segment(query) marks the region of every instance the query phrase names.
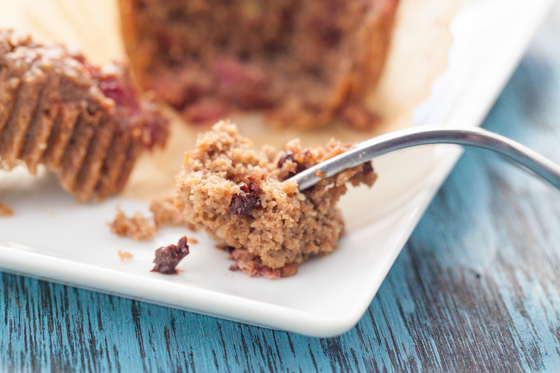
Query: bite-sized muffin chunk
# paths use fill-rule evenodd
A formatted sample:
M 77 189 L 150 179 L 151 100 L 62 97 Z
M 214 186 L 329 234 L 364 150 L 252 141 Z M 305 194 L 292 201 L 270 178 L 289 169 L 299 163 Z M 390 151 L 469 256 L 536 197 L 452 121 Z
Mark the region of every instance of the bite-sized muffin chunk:
M 323 126 L 340 116 L 354 126 L 368 129 L 375 121 L 375 116 L 366 110 L 362 102 L 376 84 L 384 65 L 390 41 L 398 0 L 200 0 L 178 1 L 150 0 L 120 0 L 121 15 L 125 44 L 133 69 L 143 88 L 154 90 L 177 109 L 192 123 L 213 123 L 233 111 L 263 111 L 276 125 L 303 128 Z
M 298 140 L 290 141 L 280 153 L 266 147 L 260 152 L 253 149 L 250 140 L 239 135 L 235 125 L 220 121 L 209 131 L 200 135 L 195 150 L 186 155 L 183 169 L 177 176 L 178 184 L 176 206 L 196 229 L 204 229 L 223 247 L 229 249 L 237 263 L 233 268 L 242 270 L 251 276 L 261 275 L 272 278 L 295 274 L 300 263 L 313 255 L 330 253 L 337 248 L 337 241 L 345 229 L 341 214 L 336 205 L 341 196 L 347 191 L 347 183 L 372 185 L 376 177 L 370 162 L 342 172 L 332 177 L 324 179 L 311 189 L 300 192 L 295 183 L 284 180 L 303 170 L 349 149 L 352 145 L 331 141 L 325 148 L 319 147 L 302 148 Z

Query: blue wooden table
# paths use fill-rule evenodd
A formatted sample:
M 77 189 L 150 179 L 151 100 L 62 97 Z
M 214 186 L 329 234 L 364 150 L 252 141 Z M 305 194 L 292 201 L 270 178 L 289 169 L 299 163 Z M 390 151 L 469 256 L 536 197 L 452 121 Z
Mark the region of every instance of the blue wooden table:
M 355 328 L 338 338 L 320 339 L 264 329 L 7 274 L 0 276 L 0 371 L 65 371 L 258 372 L 459 371 L 560 371 L 560 192 L 493 155 L 467 150 L 438 194 L 400 255 L 367 312 Z M 522 142 L 560 163 L 560 11 L 557 5 L 555 13 L 539 31 L 529 50 L 483 124 L 485 128 Z

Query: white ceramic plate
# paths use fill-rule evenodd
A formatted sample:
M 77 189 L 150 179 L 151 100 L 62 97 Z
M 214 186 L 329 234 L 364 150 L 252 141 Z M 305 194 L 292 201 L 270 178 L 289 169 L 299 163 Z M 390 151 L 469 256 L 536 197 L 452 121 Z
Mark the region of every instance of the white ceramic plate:
M 54 177 L 46 175 L 31 180 L 23 170 L 0 174 L 0 199 L 17 208 L 17 215 L 0 220 L 0 268 L 6 271 L 247 323 L 319 337 L 336 336 L 353 327 L 361 318 L 425 209 L 459 157 L 462 149 L 448 145 L 439 145 L 405 150 L 381 157 L 375 161 L 376 169 L 381 176 L 373 189 L 353 189 L 341 202 L 349 233 L 340 241 L 340 249 L 328 256 L 312 260 L 302 265 L 297 276 L 276 281 L 249 278 L 242 273 L 228 271 L 230 261 L 226 253 L 212 248 L 215 244 L 203 233 L 189 234 L 200 242 L 191 246 L 191 255 L 178 266 L 183 272 L 176 276 L 166 276 L 150 272 L 155 248 L 175 242 L 185 232 L 181 229 L 164 229 L 154 242 L 140 243 L 112 236 L 106 225 L 114 216 L 116 204 L 120 204 L 127 213 L 146 210 L 146 204 L 118 198 L 96 205 L 77 205 L 73 198 L 60 190 Z M 508 78 L 552 2 L 548 0 L 472 0 L 464 6 L 452 23 L 454 41 L 451 48 L 448 71 L 435 84 L 432 96 L 415 113 L 416 123 L 461 123 L 465 125 L 478 125 Z M 132 252 L 133 259 L 120 261 L 117 250 Z

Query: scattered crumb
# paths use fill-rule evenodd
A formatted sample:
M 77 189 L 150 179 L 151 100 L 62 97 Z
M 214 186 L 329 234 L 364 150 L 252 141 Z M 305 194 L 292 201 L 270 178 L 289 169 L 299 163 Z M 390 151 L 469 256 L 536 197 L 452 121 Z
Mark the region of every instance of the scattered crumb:
M 197 244 L 198 242 L 199 241 L 195 238 L 188 238 L 188 243 L 191 244 Z
M 178 272 L 175 268 L 183 258 L 189 254 L 188 241 L 187 237 L 185 236 L 179 240 L 177 245 L 170 245 L 166 247 L 162 247 L 156 250 L 154 262 L 155 264 L 154 268 L 150 271 L 154 272 L 158 272 L 164 274 L 175 274 Z
M 14 214 L 14 212 L 12 208 L 6 204 L 0 201 L 0 216 L 10 216 Z
M 157 232 L 157 230 L 155 226 L 139 212 L 138 212 L 131 218 L 126 217 L 126 216 L 119 206 L 117 206 L 117 214 L 114 221 L 110 225 L 112 233 L 125 237 L 129 237 L 135 240 L 147 240 L 152 238 Z
M 127 252 L 123 252 L 120 250 L 119 249 L 118 254 L 119 256 L 121 261 L 123 261 L 127 259 L 130 259 L 134 256 L 131 253 Z

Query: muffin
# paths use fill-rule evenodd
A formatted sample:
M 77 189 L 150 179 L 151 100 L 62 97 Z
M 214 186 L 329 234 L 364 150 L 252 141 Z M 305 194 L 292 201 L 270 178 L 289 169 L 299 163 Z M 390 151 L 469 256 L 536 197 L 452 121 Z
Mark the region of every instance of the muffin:
M 342 118 L 354 127 L 369 129 L 375 122 L 376 116 L 365 108 L 364 99 L 376 84 L 383 68 L 390 41 L 398 0 L 248 0 L 236 1 L 214 0 L 165 1 L 159 0 L 119 0 L 126 49 L 135 75 L 143 89 L 151 89 L 177 109 L 191 123 L 212 123 L 235 111 L 259 111 L 267 115 L 271 122 L 279 126 L 297 128 L 322 127 L 336 118 Z

